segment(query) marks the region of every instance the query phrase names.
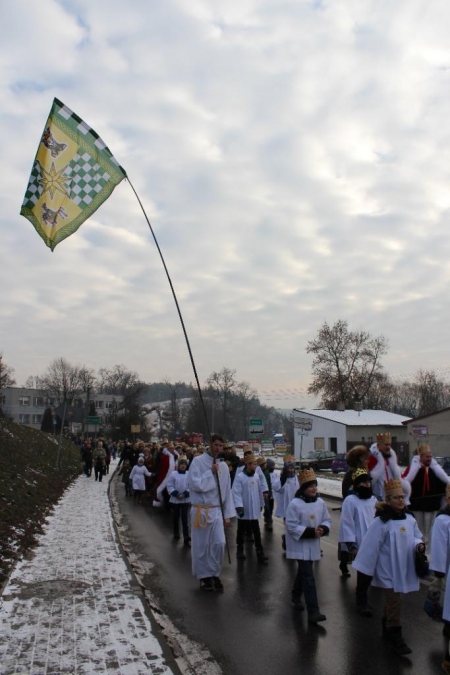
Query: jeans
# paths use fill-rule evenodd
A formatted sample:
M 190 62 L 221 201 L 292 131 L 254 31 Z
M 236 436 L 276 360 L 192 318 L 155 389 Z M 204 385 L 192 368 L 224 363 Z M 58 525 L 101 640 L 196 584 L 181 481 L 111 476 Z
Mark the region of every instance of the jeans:
M 313 561 L 309 560 L 298 560 L 298 569 L 297 574 L 292 591 L 292 602 L 300 601 L 302 593 L 304 596 L 308 614 L 313 614 L 319 611 L 318 601 L 314 576 L 313 569 Z
M 238 519 L 237 526 L 237 535 L 236 542 L 238 547 L 242 547 L 244 544 L 246 533 L 250 531 L 253 535 L 255 546 L 257 551 L 262 551 L 262 546 L 261 535 L 258 520 L 250 520 Z

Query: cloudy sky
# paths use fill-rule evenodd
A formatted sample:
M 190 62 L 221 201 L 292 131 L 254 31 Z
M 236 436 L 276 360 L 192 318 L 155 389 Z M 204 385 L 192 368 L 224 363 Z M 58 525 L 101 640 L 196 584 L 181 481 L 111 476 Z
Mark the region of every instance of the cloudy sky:
M 148 381 L 194 379 L 170 288 L 147 225 L 129 184 L 124 180 L 92 218 L 51 253 L 19 211 L 38 144 L 55 95 L 99 133 L 128 174 L 145 207 L 165 257 L 178 297 L 201 380 L 224 366 L 236 369 L 239 380 L 249 380 L 266 402 L 277 407 L 311 405 L 313 400 L 305 395 L 312 360 L 304 348 L 323 322 L 347 319 L 351 328 L 386 334 L 391 348 L 383 363 L 392 375 L 403 376 L 422 368 L 444 368 L 450 365 L 448 354 L 450 158 L 450 5 L 444 0 L 384 0 L 216 0 L 126 0 L 40 0 L 3 0 L 0 33 L 0 149 L 2 164 L 0 227 L 0 350 L 22 386 L 28 376 L 41 374 L 55 356 L 96 369 L 122 363 Z

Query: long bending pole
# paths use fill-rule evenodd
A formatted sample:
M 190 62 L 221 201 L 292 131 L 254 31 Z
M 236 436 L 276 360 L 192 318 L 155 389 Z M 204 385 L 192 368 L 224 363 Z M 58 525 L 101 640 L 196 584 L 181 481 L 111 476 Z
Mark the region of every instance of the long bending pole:
M 204 414 L 209 442 L 211 438 L 211 432 L 203 396 L 190 344 L 184 322 L 179 305 L 172 281 L 161 250 L 153 229 L 140 199 L 133 185 L 127 175 L 127 180 L 134 193 L 141 208 L 148 225 L 162 262 L 172 293 L 182 328 L 196 382 L 202 408 Z M 226 532 L 225 525 L 225 521 L 224 508 L 219 478 L 218 474 L 215 474 L 222 517 L 224 528 L 224 532 Z M 227 537 L 225 533 L 226 547 L 229 561 L 231 565 L 231 560 Z M 216 459 L 214 456 L 213 463 L 216 463 Z

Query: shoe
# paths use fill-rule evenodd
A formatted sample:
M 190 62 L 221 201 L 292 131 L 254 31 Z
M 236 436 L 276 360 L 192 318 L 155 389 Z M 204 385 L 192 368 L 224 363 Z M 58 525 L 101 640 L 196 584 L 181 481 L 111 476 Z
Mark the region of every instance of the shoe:
M 238 546 L 237 548 L 236 557 L 237 559 L 244 560 L 246 559 L 246 556 L 244 552 L 243 546 Z
M 212 581 L 214 590 L 218 592 L 223 592 L 224 588 L 224 587 L 219 577 L 212 577 Z
M 295 600 L 293 599 L 291 602 L 291 606 L 295 609 L 301 611 L 302 611 L 305 609 L 305 605 L 299 599 Z
M 445 658 L 441 665 L 443 671 L 448 675 L 450 675 L 450 661 L 446 659 Z
M 308 615 L 308 622 L 311 623 L 317 623 L 322 622 L 326 620 L 326 616 L 318 611 L 312 614 Z
M 259 550 L 258 552 L 257 550 L 257 557 L 258 563 L 267 564 L 269 558 L 265 555 L 263 550 Z
M 214 591 L 215 589 L 213 582 L 213 578 L 209 577 L 211 578 L 206 578 L 200 579 L 200 587 L 202 590 L 209 591 Z
M 357 612 L 361 615 L 367 617 L 372 617 L 373 615 L 373 611 L 369 604 L 368 604 L 366 600 L 365 602 L 357 602 L 356 607 Z
M 404 640 L 402 633 L 402 629 L 399 625 L 395 627 L 387 628 L 387 638 L 393 649 L 396 654 L 403 656 L 411 654 L 412 650 L 408 647 Z
M 190 548 L 191 546 L 190 540 L 188 539 L 184 539 L 184 547 L 186 547 Z
M 346 563 L 341 562 L 339 566 L 340 572 L 341 570 L 342 577 L 347 578 L 349 578 L 351 575 L 348 569 L 348 567 Z

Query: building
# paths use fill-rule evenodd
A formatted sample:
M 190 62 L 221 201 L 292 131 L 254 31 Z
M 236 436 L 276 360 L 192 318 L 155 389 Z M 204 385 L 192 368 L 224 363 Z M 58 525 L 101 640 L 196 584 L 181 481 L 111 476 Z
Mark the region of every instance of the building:
M 40 430 L 43 415 L 46 408 L 50 407 L 62 418 L 63 405 L 59 404 L 55 409 L 57 402 L 44 391 L 35 389 L 12 387 L 6 387 L 0 390 L 0 406 L 5 416 L 16 422 Z M 85 420 L 88 414 L 89 406 L 85 396 L 81 396 L 74 399 L 66 411 L 66 420 L 69 424 L 69 432 L 77 434 L 82 432 L 85 425 Z M 100 419 L 102 424 L 106 423 L 118 404 L 122 402 L 123 397 L 109 394 L 99 394 L 93 393 L 91 400 L 95 406 L 95 413 Z
M 408 437 L 412 449 L 413 449 L 424 443 L 429 444 L 434 455 L 437 456 L 450 456 L 450 406 L 440 410 L 408 420 L 404 423 L 408 433 Z
M 404 416 L 380 410 L 347 410 L 293 409 L 294 435 L 294 452 L 296 458 L 304 457 L 310 451 L 326 450 L 335 453 L 345 453 L 352 447 L 359 444 L 365 444 L 369 446 L 376 441 L 376 434 L 383 432 L 391 432 L 393 447 L 402 463 L 407 463 L 409 459 L 408 434 L 407 429 L 403 424 L 410 419 Z

